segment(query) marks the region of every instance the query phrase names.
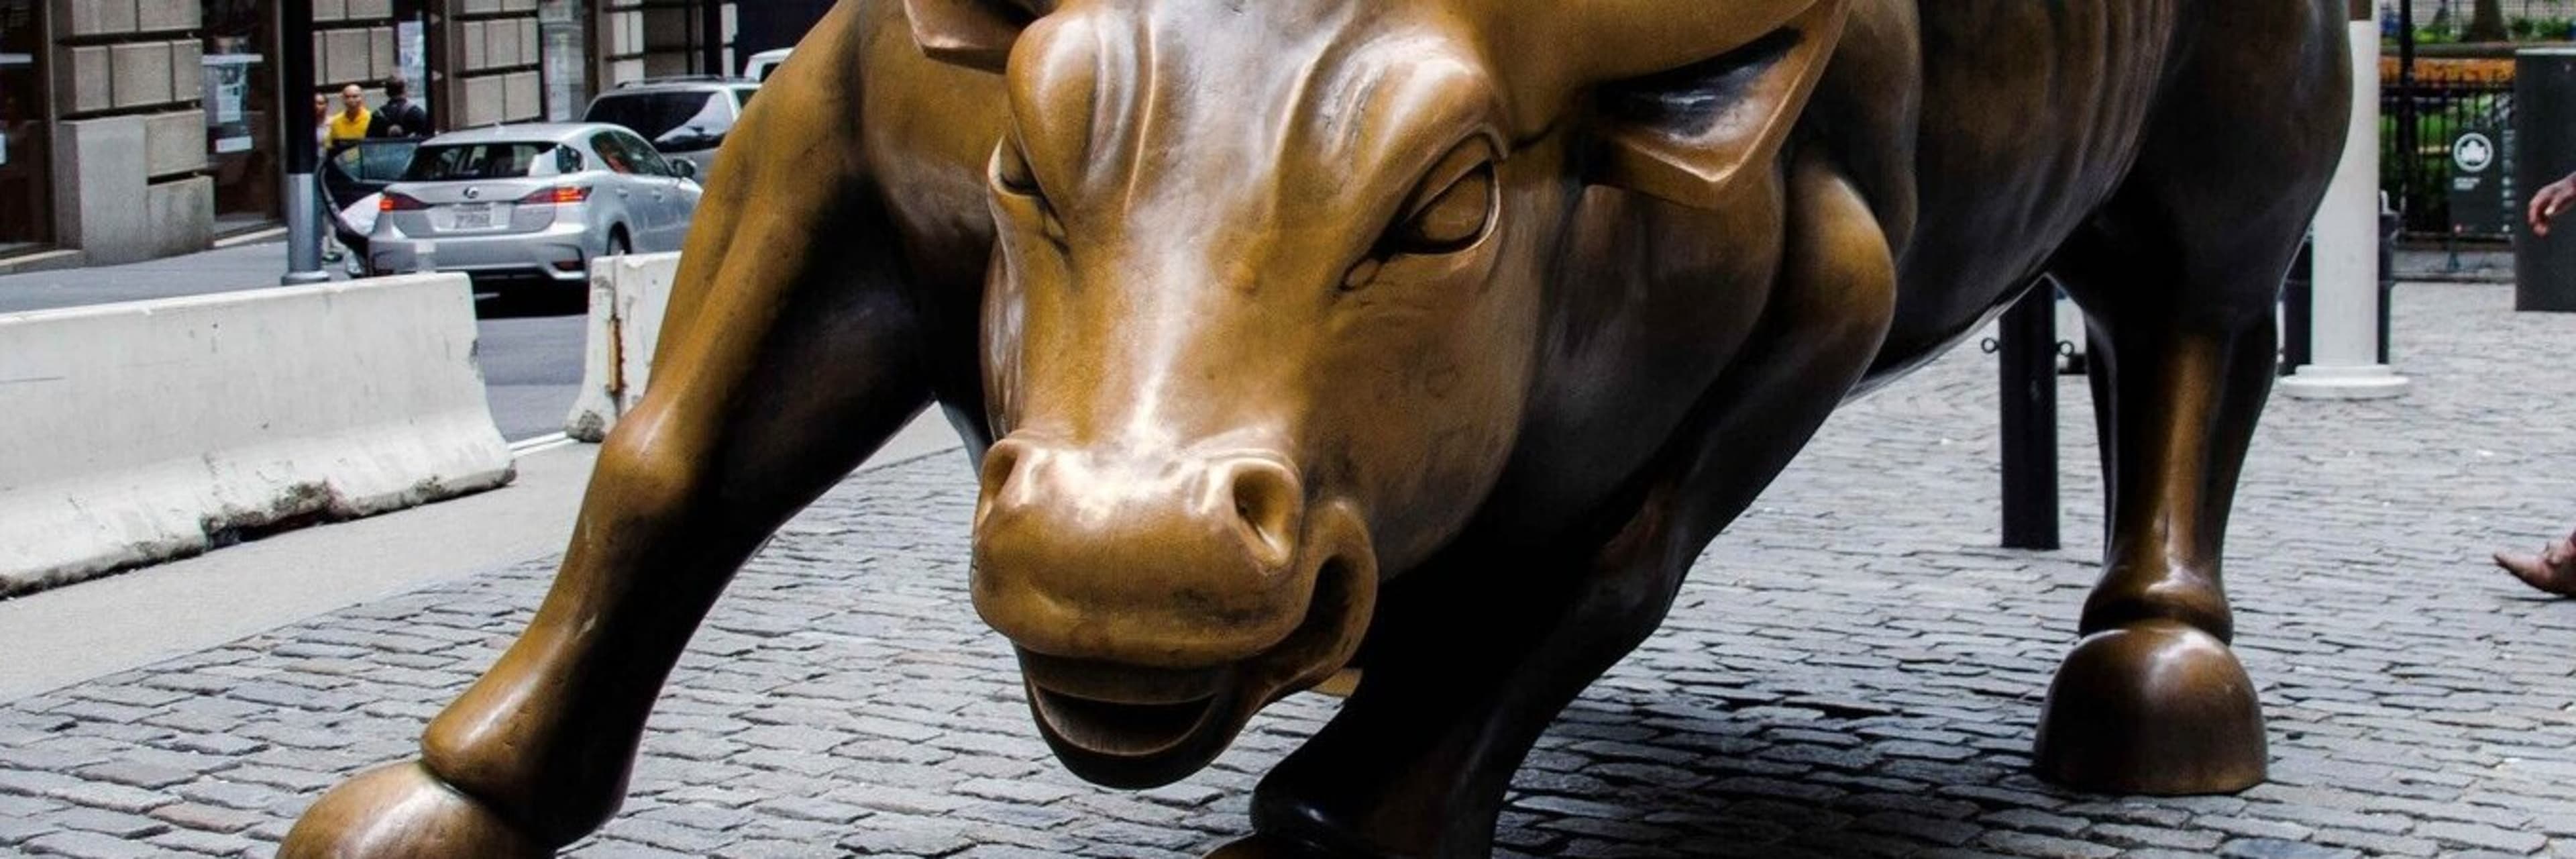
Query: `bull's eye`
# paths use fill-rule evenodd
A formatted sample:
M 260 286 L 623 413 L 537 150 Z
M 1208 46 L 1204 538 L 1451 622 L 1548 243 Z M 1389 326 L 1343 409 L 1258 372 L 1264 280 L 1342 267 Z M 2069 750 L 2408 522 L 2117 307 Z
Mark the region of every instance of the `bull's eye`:
M 1004 193 L 1027 200 L 1035 205 L 1045 236 L 1060 245 L 1066 241 L 1065 229 L 1054 208 L 1043 192 L 1021 147 L 1015 140 L 1006 140 L 997 149 L 991 168 L 992 182 Z
M 1005 190 L 1027 196 L 1038 196 L 1040 190 L 1031 167 L 1021 147 L 1014 141 L 1006 141 L 998 147 L 992 169 L 995 182 Z
M 1404 222 L 1388 236 L 1387 250 L 1393 253 L 1427 255 L 1455 253 L 1472 245 L 1484 235 L 1493 214 L 1496 192 L 1493 166 L 1486 163 L 1465 174 L 1414 209 Z

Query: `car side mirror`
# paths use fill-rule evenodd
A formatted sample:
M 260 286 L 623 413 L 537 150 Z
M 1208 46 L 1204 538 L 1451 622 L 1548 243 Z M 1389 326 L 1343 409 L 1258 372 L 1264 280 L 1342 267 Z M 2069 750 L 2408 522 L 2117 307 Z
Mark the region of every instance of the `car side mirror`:
M 695 180 L 698 175 L 698 168 L 694 162 L 684 159 L 675 159 L 672 164 L 679 178 Z

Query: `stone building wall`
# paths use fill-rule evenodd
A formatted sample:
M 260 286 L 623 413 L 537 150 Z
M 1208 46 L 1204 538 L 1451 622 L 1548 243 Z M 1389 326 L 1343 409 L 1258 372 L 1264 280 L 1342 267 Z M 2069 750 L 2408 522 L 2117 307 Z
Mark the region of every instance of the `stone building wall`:
M 203 172 L 206 165 L 206 124 L 200 101 L 203 68 L 195 32 L 200 16 L 197 0 L 56 0 L 52 3 L 55 124 L 53 168 L 57 243 L 84 249 L 91 264 L 131 261 L 205 247 L 213 229 L 213 183 Z

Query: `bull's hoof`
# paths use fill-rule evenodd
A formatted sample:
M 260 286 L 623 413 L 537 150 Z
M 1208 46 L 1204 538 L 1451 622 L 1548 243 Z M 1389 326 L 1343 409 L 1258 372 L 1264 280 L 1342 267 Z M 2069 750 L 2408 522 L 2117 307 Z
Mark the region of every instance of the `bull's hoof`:
M 432 775 L 416 760 L 367 771 L 329 791 L 301 816 L 280 847 L 279 859 L 395 859 L 399 857 L 491 857 L 497 859 L 552 856 L 553 851 L 531 839 L 494 811 Z
M 2228 645 L 2209 634 L 2175 620 L 2151 620 L 2091 635 L 2080 642 L 2058 671 L 2041 714 L 2033 766 L 2040 777 L 2080 790 L 2118 794 L 2179 795 L 2234 793 L 2261 783 L 2266 775 L 2267 743 L 2255 687 Z

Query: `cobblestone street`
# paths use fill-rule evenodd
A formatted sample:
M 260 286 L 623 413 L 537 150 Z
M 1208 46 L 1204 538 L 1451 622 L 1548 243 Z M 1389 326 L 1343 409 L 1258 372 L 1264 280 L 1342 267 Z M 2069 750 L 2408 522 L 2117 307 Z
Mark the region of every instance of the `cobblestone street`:
M 1566 712 L 1524 768 L 1498 834 L 1506 856 L 2576 856 L 2576 602 L 2541 599 L 2487 563 L 2493 549 L 2533 550 L 2576 518 L 2576 316 L 2511 314 L 2509 286 L 2428 284 L 2399 289 L 2395 362 L 2415 383 L 2406 398 L 2365 404 L 2274 400 L 2244 476 L 2227 561 L 2240 648 L 2270 717 L 2272 782 L 2235 796 L 2145 800 L 2069 794 L 2024 771 L 2040 701 L 2095 574 L 2103 505 L 2086 386 L 2070 377 L 2062 387 L 2067 549 L 2039 554 L 1997 548 L 1994 362 L 1971 345 L 1838 415 L 1804 456 L 1706 555 L 1664 629 Z M 953 453 L 862 474 L 798 519 L 742 573 L 676 673 L 654 717 L 623 813 L 575 856 L 1191 856 L 1245 833 L 1252 784 L 1332 712 L 1333 700 L 1304 694 L 1271 709 L 1213 769 L 1172 787 L 1132 794 L 1084 785 L 1052 761 L 1030 722 L 1007 647 L 966 603 L 971 474 Z M 421 726 L 509 643 L 543 593 L 551 565 L 527 565 L 395 597 L 124 674 L 0 705 L 0 855 L 267 855 L 303 806 L 350 771 L 411 755 Z

